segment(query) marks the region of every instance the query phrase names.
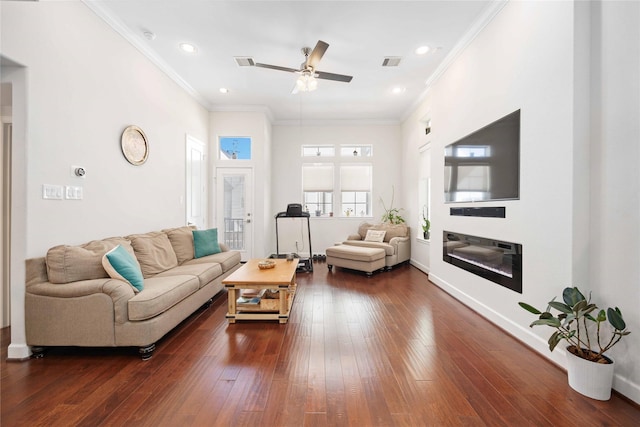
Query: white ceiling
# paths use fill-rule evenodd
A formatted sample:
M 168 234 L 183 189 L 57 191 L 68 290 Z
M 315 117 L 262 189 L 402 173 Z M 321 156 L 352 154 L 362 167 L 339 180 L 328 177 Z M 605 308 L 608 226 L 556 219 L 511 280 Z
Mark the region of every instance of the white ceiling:
M 229 110 L 266 109 L 275 122 L 306 120 L 397 121 L 403 118 L 424 94 L 427 80 L 451 52 L 496 5 L 495 1 L 218 1 L 193 0 L 84 0 L 86 4 L 184 86 L 209 110 Z M 256 62 L 298 68 L 305 58 L 300 51 L 305 45 L 313 48 L 319 38 L 330 45 L 317 68 L 321 71 L 354 76 L 351 83 L 320 80 L 318 90 L 308 93 L 291 94 L 297 74 L 254 67 L 237 67 L 235 56 L 251 56 Z M 399 56 L 403 58 L 398 68 L 381 67 L 385 56 Z M 197 46 L 197 54 L 187 54 L 178 48 L 183 41 Z M 413 52 L 421 45 L 428 45 L 432 50 L 421 57 Z M 156 36 L 154 40 L 146 40 L 143 31 L 152 31 Z M 391 92 L 394 87 L 405 87 L 404 93 L 396 95 Z M 219 93 L 221 86 L 230 89 L 228 94 Z

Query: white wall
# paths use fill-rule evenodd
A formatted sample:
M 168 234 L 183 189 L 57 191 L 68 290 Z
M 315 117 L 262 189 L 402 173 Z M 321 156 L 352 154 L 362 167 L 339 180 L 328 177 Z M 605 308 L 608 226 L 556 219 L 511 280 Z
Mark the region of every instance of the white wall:
M 187 132 L 200 140 L 207 140 L 208 112 L 138 51 L 110 28 L 83 4 L 76 1 L 61 2 L 2 2 L 2 55 L 26 67 L 25 117 L 18 117 L 19 112 L 15 107 L 24 100 L 14 99 L 14 122 L 25 121 L 24 134 L 18 125 L 14 129 L 14 145 L 22 144 L 28 167 L 14 169 L 16 183 L 26 178 L 23 197 L 26 211 L 25 232 L 12 235 L 17 240 L 24 236 L 24 250 L 11 253 L 22 269 L 22 280 L 12 282 L 12 310 L 22 313 L 24 293 L 24 258 L 44 256 L 49 247 L 59 244 L 75 244 L 94 239 L 183 225 L 185 221 L 185 207 L 182 201 L 185 194 L 185 136 Z M 131 166 L 121 154 L 120 137 L 125 127 L 132 124 L 140 126 L 146 133 L 150 146 L 149 160 L 142 166 Z M 84 190 L 84 201 L 42 200 L 41 184 L 80 185 Z M 24 336 L 17 337 L 24 325 L 23 319 L 12 318 L 12 345 L 24 343 Z M 71 175 L 71 165 L 81 165 L 88 171 L 85 180 Z M 15 281 L 21 273 L 14 269 Z
M 301 145 L 322 145 L 333 144 L 338 149 L 341 144 L 373 144 L 373 155 L 370 159 L 373 166 L 373 174 L 372 217 L 340 217 L 336 211 L 333 218 L 311 218 L 312 248 L 314 253 L 324 253 L 326 248 L 346 239 L 347 235 L 356 233 L 359 224 L 364 221 L 372 221 L 379 222 L 384 211 L 380 203 L 380 196 L 388 206 L 395 186 L 395 196 L 394 207 L 405 208 L 401 203 L 403 190 L 401 186 L 401 138 L 400 125 L 394 124 L 374 124 L 314 125 L 274 125 L 273 130 L 272 186 L 273 190 L 272 205 L 273 209 L 272 216 L 279 212 L 285 211 L 288 203 L 302 203 L 302 181 L 301 172 L 302 164 L 312 162 L 309 158 L 303 159 L 301 155 Z M 276 253 L 275 230 L 272 241 L 272 251 Z M 280 235 L 280 245 L 287 241 L 287 236 Z M 334 194 L 334 198 L 339 199 L 339 195 Z M 406 210 L 401 213 L 405 216 Z
M 254 208 L 252 213 L 253 219 L 253 257 L 259 257 L 269 255 L 264 251 L 268 250 L 269 243 L 267 231 L 270 225 L 271 219 L 267 213 L 270 209 L 271 177 L 270 161 L 271 157 L 271 125 L 266 114 L 262 112 L 211 112 L 210 118 L 209 136 L 212 178 L 215 177 L 217 167 L 247 167 L 252 169 L 254 178 L 253 188 L 254 192 Z M 234 136 L 252 137 L 251 160 L 219 160 L 219 137 Z M 210 185 L 210 217 L 209 224 L 216 224 L 216 185 Z
M 614 387 L 640 404 L 640 365 L 638 357 L 640 350 L 640 313 L 637 309 L 640 301 L 640 191 L 640 78 L 640 2 L 603 2 L 592 5 L 592 82 L 591 211 L 590 273 L 594 297 L 608 306 L 619 306 L 632 333 L 613 349 L 612 353 L 617 363 Z
M 532 318 L 516 304 L 519 300 L 543 307 L 566 286 L 575 285 L 605 297 L 604 304 L 619 304 L 626 316 L 630 330 L 640 331 L 638 315 L 632 311 L 640 300 L 638 286 L 638 219 L 640 215 L 638 197 L 638 4 L 626 5 L 627 10 L 618 9 L 618 3 L 606 4 L 605 10 L 619 11 L 603 14 L 604 37 L 591 32 L 589 3 L 555 2 L 509 2 L 430 87 L 425 100 L 403 123 L 404 160 L 413 166 L 405 168 L 405 188 L 412 188 L 406 181 L 417 177 L 417 160 L 411 160 L 422 140 L 418 135 L 420 119 L 427 114 L 432 118 L 432 224 L 430 277 L 436 284 L 560 365 L 564 363 L 563 348 L 549 353 L 546 342 L 550 330 L 528 328 Z M 450 205 L 443 202 L 443 146 L 517 109 L 521 109 L 521 200 L 475 205 L 506 206 L 506 219 L 450 217 Z M 521 295 L 443 262 L 441 252 L 442 230 L 447 230 L 523 243 L 523 291 Z M 638 340 L 632 336 L 613 353 L 619 360 L 614 387 L 640 402 L 640 374 L 637 367 Z M 594 100 L 595 115 L 604 122 L 602 133 L 589 154 L 589 63 L 604 64 L 601 92 L 605 102 Z M 602 59 L 590 59 L 591 37 L 601 44 Z M 610 50 L 613 40 L 625 42 Z M 598 230 L 589 237 L 591 223 Z M 589 177 L 589 165 L 595 172 Z

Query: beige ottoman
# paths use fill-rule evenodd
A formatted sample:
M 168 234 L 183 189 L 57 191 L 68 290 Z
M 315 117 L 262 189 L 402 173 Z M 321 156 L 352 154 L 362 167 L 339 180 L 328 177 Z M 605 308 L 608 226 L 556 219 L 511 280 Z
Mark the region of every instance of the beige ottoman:
M 357 270 L 365 272 L 370 277 L 375 270 L 385 269 L 385 250 L 380 248 L 374 248 L 344 245 L 340 245 L 326 248 L 326 260 L 329 271 L 331 271 L 334 265 L 340 267 Z

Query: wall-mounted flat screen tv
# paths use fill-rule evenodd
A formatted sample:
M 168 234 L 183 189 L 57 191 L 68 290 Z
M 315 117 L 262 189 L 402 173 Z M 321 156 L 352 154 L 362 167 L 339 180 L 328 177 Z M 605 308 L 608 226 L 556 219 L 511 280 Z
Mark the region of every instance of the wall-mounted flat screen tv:
M 458 202 L 474 202 L 519 199 L 520 141 L 520 109 L 484 127 L 445 147 L 444 189 L 445 193 L 445 202 L 449 203 Z

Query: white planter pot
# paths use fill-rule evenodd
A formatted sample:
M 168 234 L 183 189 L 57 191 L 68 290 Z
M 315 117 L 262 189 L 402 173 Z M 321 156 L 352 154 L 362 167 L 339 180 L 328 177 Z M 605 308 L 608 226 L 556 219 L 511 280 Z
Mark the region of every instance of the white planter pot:
M 611 364 L 602 364 L 589 361 L 576 356 L 570 352 L 567 347 L 567 361 L 568 381 L 571 388 L 580 393 L 588 397 L 598 400 L 610 400 L 614 368 L 613 359 L 609 358 L 612 362 Z

